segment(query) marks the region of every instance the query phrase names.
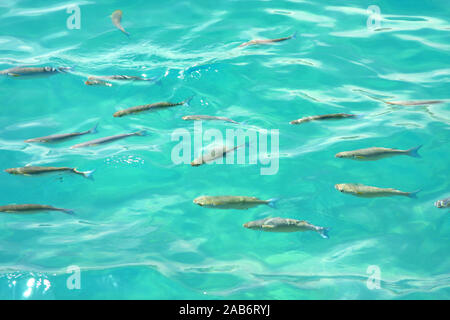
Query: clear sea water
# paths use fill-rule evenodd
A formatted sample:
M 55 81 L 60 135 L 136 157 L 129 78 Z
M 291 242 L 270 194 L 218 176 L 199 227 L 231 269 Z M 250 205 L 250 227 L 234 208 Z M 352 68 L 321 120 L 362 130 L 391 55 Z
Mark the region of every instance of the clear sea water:
M 433 207 L 434 201 L 450 196 L 449 163 L 450 115 L 448 103 L 420 106 L 389 106 L 380 100 L 445 100 L 449 98 L 450 13 L 447 1 L 300 1 L 208 1 L 86 1 L 0 0 L 0 70 L 18 66 L 73 66 L 73 72 L 35 79 L 0 78 L 0 204 L 23 203 L 47 204 L 76 210 L 75 217 L 58 212 L 27 215 L 2 214 L 0 218 L 0 299 L 423 299 L 450 299 L 449 210 Z M 276 175 L 260 175 L 261 164 L 192 166 L 171 162 L 172 132 L 181 127 L 193 132 L 193 122 L 183 121 L 182 116 L 198 114 L 225 116 L 245 124 L 250 129 L 279 129 L 279 169 Z M 283 234 L 263 233 L 242 228 L 245 222 L 271 216 L 306 220 L 318 226 L 332 227 L 328 241 L 313 232 Z M 246 210 L 219 210 L 197 207 L 191 200 L 201 195 L 244 195 L 280 199 L 276 209 L 264 206 Z M 421 145 L 421 158 L 396 157 L 368 163 L 334 158 L 337 152 L 374 146 L 406 149 Z M 351 182 L 410 191 L 421 189 L 417 199 L 402 197 L 367 199 L 337 193 L 333 184 Z M 2 170 L 27 164 L 77 167 L 81 170 L 95 169 L 94 181 L 71 175 L 51 175 L 39 177 L 10 176 Z M 115 111 L 127 107 L 167 100 L 179 101 L 195 94 L 190 106 L 120 118 L 111 117 Z M 158 83 L 128 83 L 105 87 L 89 87 L 83 83 L 89 75 L 110 75 L 114 74 L 143 75 L 160 79 Z M 27 138 L 86 130 L 99 122 L 99 133 L 52 145 L 23 143 Z M 146 129 L 150 135 L 130 138 L 94 148 L 71 150 L 69 146 L 94 138 Z M 363 114 L 361 119 L 291 125 L 289 121 L 305 116 L 340 112 Z M 271 45 L 237 48 L 239 44 L 250 40 L 286 37 L 297 31 L 297 38 Z M 78 5 L 81 13 L 80 29 L 67 29 L 67 6 Z M 110 14 L 117 9 L 123 10 L 122 26 L 132 35 L 128 38 L 111 24 Z M 66 285 L 72 275 L 68 266 L 80 267 L 80 290 Z M 236 129 L 239 125 L 208 121 L 203 128 Z M 367 285 L 373 270 L 379 271 L 379 290 Z M 367 8 L 373 4 L 379 7 L 381 19 L 368 15 Z

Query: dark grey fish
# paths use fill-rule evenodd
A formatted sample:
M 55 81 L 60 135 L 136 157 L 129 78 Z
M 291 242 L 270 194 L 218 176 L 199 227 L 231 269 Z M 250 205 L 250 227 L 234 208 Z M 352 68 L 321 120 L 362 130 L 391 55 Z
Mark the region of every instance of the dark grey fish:
M 59 211 L 64 212 L 70 214 L 74 214 L 73 210 L 66 209 L 62 208 L 56 208 L 48 205 L 30 204 L 22 204 L 18 205 L 14 204 L 12 205 L 0 206 L 0 212 L 11 213 L 32 213 L 42 211 Z
M 168 102 L 161 102 L 150 104 L 131 107 L 123 110 L 118 111 L 113 114 L 114 117 L 120 117 L 131 114 L 138 113 L 146 111 L 162 109 L 170 107 L 177 106 L 181 105 L 188 106 L 190 101 L 191 101 L 192 97 L 184 101 L 176 103 Z
M 231 119 L 224 117 L 213 116 L 205 115 L 190 115 L 188 116 L 183 116 L 182 119 L 185 120 L 215 120 L 229 122 L 237 124 L 239 124 L 239 123 Z
M 142 130 L 137 132 L 131 133 L 123 134 L 112 136 L 102 138 L 89 141 L 72 146 L 71 149 L 85 147 L 90 147 L 112 142 L 118 140 L 126 138 L 132 136 L 143 136 L 147 135 L 146 130 Z
M 450 206 L 450 197 L 440 200 L 436 201 L 434 205 L 438 208 L 449 208 Z
M 70 70 L 70 68 L 66 67 L 62 67 L 56 68 L 48 66 L 44 66 L 46 67 L 15 67 L 8 69 L 0 71 L 0 75 L 4 75 L 12 77 L 35 76 L 47 76 L 52 75 Z
M 319 120 L 332 120 L 350 118 L 354 118 L 358 116 L 353 114 L 340 113 L 336 113 L 338 114 L 333 114 L 319 115 L 306 117 L 291 121 L 290 124 L 300 124 L 306 122 L 314 121 Z
M 16 175 L 23 175 L 27 176 L 45 174 L 45 173 L 62 172 L 70 172 L 81 175 L 87 178 L 91 178 L 95 170 L 87 171 L 83 172 L 79 171 L 75 168 L 65 167 L 52 167 L 32 166 L 25 166 L 27 167 L 10 168 L 5 170 L 5 172 Z
M 328 232 L 329 228 L 315 226 L 306 221 L 302 220 L 298 220 L 285 218 L 276 217 L 274 218 L 267 218 L 246 223 L 242 226 L 249 229 L 270 232 L 298 232 L 313 231 L 319 233 L 320 236 L 324 238 L 328 238 Z
M 97 128 L 98 124 L 96 124 L 92 129 L 82 132 L 71 133 L 63 134 L 58 134 L 47 136 L 25 140 L 25 142 L 29 143 L 38 142 L 42 143 L 51 142 L 57 142 L 83 135 L 93 133 L 91 134 L 97 133 Z
M 239 47 L 243 47 L 253 45 L 267 44 L 285 41 L 291 39 L 295 39 L 296 37 L 297 32 L 296 31 L 293 35 L 286 37 L 274 39 L 258 39 L 249 41 L 241 44 Z

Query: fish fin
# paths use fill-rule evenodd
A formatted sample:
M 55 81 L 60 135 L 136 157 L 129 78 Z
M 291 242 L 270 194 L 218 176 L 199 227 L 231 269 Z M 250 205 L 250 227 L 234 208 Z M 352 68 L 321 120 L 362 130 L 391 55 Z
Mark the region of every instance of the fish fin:
M 420 158 L 422 157 L 418 154 L 418 150 L 423 146 L 421 145 L 418 146 L 414 148 L 409 149 L 407 152 L 408 155 L 412 157 Z
M 325 227 L 320 227 L 317 232 L 319 233 L 319 234 L 322 238 L 329 239 L 329 237 L 328 233 L 330 229 L 331 228 Z
M 74 210 L 67 209 L 63 209 L 62 211 L 70 215 L 74 216 L 75 214 Z
M 291 39 L 296 39 L 297 37 L 297 31 L 295 31 L 291 37 Z
M 423 190 L 421 189 L 417 190 L 413 192 L 410 192 L 408 195 L 408 197 L 416 199 L 417 198 L 417 194 L 421 191 Z
M 98 132 L 97 128 L 98 126 L 98 122 L 93 128 L 88 131 L 93 134 L 94 134 Z
M 193 95 L 187 99 L 183 102 L 183 106 L 190 106 L 190 103 L 195 95 Z
M 75 172 L 80 174 L 84 176 L 86 178 L 91 179 L 89 180 L 94 180 L 93 175 L 93 173 L 97 170 L 84 171 L 85 172 L 77 171 L 75 168 Z
M 272 208 L 276 208 L 276 204 L 278 200 L 279 202 L 279 199 L 277 198 L 272 198 L 274 199 L 269 199 L 267 203 L 267 205 L 271 207 Z

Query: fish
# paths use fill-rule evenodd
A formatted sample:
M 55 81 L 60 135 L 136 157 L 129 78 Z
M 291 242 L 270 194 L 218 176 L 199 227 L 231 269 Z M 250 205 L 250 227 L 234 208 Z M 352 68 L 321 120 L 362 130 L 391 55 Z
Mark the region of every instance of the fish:
M 408 155 L 408 156 L 420 158 L 418 151 L 422 146 L 421 145 L 407 150 L 392 149 L 390 148 L 374 147 L 350 151 L 339 152 L 334 156 L 337 158 L 344 158 L 362 161 L 370 161 L 377 160 L 394 156 L 399 155 Z
M 113 75 L 111 76 L 90 76 L 89 75 L 88 80 L 107 80 L 126 81 L 155 81 L 156 79 L 156 77 L 152 78 L 145 78 L 137 76 L 119 75 Z
M 235 209 L 244 210 L 258 206 L 263 204 L 275 208 L 275 203 L 279 200 L 277 199 L 262 200 L 255 197 L 241 196 L 201 196 L 194 199 L 193 203 L 203 207 L 221 209 Z
M 239 124 L 239 122 L 237 122 L 231 119 L 224 117 L 213 116 L 205 115 L 191 115 L 187 116 L 183 116 L 182 119 L 185 120 L 215 120 L 229 122 L 237 124 Z
M 17 175 L 23 175 L 27 176 L 36 175 L 55 172 L 70 172 L 81 175 L 87 178 L 91 178 L 95 170 L 87 171 L 83 172 L 79 171 L 75 168 L 65 167 L 53 167 L 31 166 L 24 166 L 26 167 L 10 168 L 5 170 L 6 173 Z
M 367 186 L 362 184 L 345 183 L 341 184 L 336 184 L 335 189 L 343 193 L 347 193 L 355 196 L 367 198 L 383 197 L 396 196 L 406 196 L 412 198 L 417 198 L 417 194 L 420 190 L 413 192 L 405 192 L 391 188 L 380 188 L 371 186 Z
M 106 137 L 93 140 L 78 144 L 70 147 L 72 149 L 84 147 L 89 147 L 96 146 L 102 144 L 109 143 L 114 141 L 132 136 L 146 136 L 147 134 L 145 130 L 142 130 L 137 132 L 131 133 L 122 134 Z
M 47 136 L 29 139 L 24 141 L 24 142 L 29 143 L 36 143 L 34 142 L 43 143 L 58 142 L 62 141 L 79 136 L 85 135 L 88 134 L 94 134 L 98 132 L 97 130 L 98 122 L 94 127 L 89 130 L 83 132 L 79 132 L 63 134 L 58 134 Z
M 122 27 L 121 22 L 122 16 L 122 12 L 121 10 L 117 10 L 112 13 L 111 18 L 114 25 L 121 31 L 128 36 L 130 36 L 130 34 Z
M 131 114 L 154 110 L 162 109 L 181 105 L 185 106 L 189 106 L 190 100 L 191 102 L 192 97 L 184 101 L 175 103 L 169 102 L 161 102 L 150 104 L 131 107 L 126 109 L 117 111 L 112 115 L 115 117 L 122 117 Z
M 56 68 L 48 66 L 44 66 L 46 67 L 14 67 L 9 69 L 3 70 L 0 71 L 0 75 L 4 75 L 12 77 L 20 77 L 29 76 L 27 77 L 36 76 L 48 76 L 64 72 L 71 69 L 72 68 L 66 67 L 60 67 Z
M 437 201 L 433 204 L 438 208 L 449 208 L 450 206 L 450 197 L 440 200 Z
M 85 81 L 85 84 L 91 86 L 103 86 L 112 87 L 112 84 L 106 81 L 105 81 L 98 79 L 92 79 Z
M 223 146 L 219 146 L 214 148 L 191 162 L 191 166 L 199 166 L 203 164 L 207 163 L 219 158 L 224 157 L 228 153 L 233 151 L 242 146 L 233 147 L 227 148 L 224 144 Z
M 296 37 L 297 32 L 296 31 L 293 35 L 286 37 L 274 39 L 257 39 L 246 42 L 239 45 L 238 47 L 243 47 L 253 45 L 257 45 L 275 43 L 280 42 L 291 39 L 295 39 Z
M 74 214 L 74 211 L 72 210 L 62 208 L 58 208 L 47 205 L 33 204 L 23 204 L 15 205 L 17 204 L 14 204 L 10 205 L 0 206 L 0 212 L 11 213 L 31 213 L 41 211 L 59 211 L 64 212 L 70 214 Z
M 340 113 L 336 113 L 338 114 L 330 114 L 311 116 L 305 117 L 295 120 L 291 121 L 290 124 L 300 124 L 306 122 L 314 121 L 319 120 L 332 120 L 350 118 L 355 118 L 359 116 L 352 114 Z
M 394 101 L 388 102 L 390 101 L 383 101 L 387 104 L 394 105 L 413 106 L 421 105 L 436 104 L 442 103 L 445 101 L 437 100 L 417 100 L 415 101 Z
M 315 226 L 306 221 L 286 218 L 275 217 L 273 218 L 268 218 L 247 222 L 242 226 L 248 229 L 270 232 L 299 232 L 312 231 L 316 232 L 323 238 L 329 239 L 328 232 L 330 228 Z

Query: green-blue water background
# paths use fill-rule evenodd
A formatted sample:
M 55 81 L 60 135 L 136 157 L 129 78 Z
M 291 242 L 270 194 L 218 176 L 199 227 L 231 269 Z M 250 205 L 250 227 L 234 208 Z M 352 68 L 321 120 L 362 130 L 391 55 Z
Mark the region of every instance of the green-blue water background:
M 27 65 L 74 66 L 74 72 L 36 80 L 0 79 L 0 169 L 30 164 L 71 166 L 84 170 L 96 169 L 94 182 L 75 176 L 18 177 L 0 173 L 0 203 L 45 203 L 75 210 L 77 217 L 57 213 L 0 216 L 0 299 L 142 298 L 159 299 L 425 299 L 450 297 L 449 211 L 436 209 L 432 202 L 449 195 L 449 103 L 426 106 L 392 107 L 368 96 L 389 100 L 447 99 L 449 90 L 449 9 L 447 1 L 206 1 L 81 1 L 77 2 L 0 0 L 0 68 Z M 280 129 L 279 172 L 275 175 L 260 176 L 261 165 L 209 165 L 196 168 L 172 164 L 170 134 L 177 128 L 193 129 L 193 124 L 180 119 L 189 113 L 226 116 L 255 128 Z M 259 233 L 243 228 L 242 223 L 268 216 L 276 216 L 304 219 L 316 225 L 331 227 L 329 241 L 313 233 L 285 234 Z M 205 209 L 192 204 L 193 198 L 205 194 L 253 195 L 263 199 L 280 198 L 277 210 L 263 206 L 246 211 Z M 408 148 L 422 144 L 421 158 L 397 157 L 374 162 L 359 162 L 333 158 L 336 152 L 374 146 Z M 363 199 L 341 194 L 332 187 L 341 182 L 355 182 L 410 191 L 422 189 L 417 199 L 401 198 Z M 166 100 L 179 101 L 195 93 L 190 107 L 116 119 L 111 114 L 120 108 Z M 160 84 L 133 83 L 108 87 L 89 87 L 82 84 L 88 75 L 143 75 L 161 77 Z M 99 121 L 99 133 L 56 145 L 26 145 L 22 140 L 50 134 L 87 130 Z M 72 151 L 67 147 L 85 140 L 147 128 L 151 135 L 131 138 L 98 148 Z M 362 119 L 291 126 L 289 121 L 308 115 L 337 112 L 364 114 Z M 275 45 L 236 49 L 240 43 L 257 38 L 280 38 L 296 32 L 298 38 Z M 78 5 L 81 10 L 81 30 L 67 29 L 67 5 Z M 66 285 L 68 265 L 81 267 L 81 290 L 69 290 Z M 368 30 L 366 9 L 371 5 L 379 6 L 382 18 L 379 31 Z M 369 290 L 366 284 L 370 264 L 381 269 L 381 290 Z M 122 24 L 131 35 L 129 39 L 112 25 L 109 15 L 118 8 L 124 12 Z M 237 128 L 229 123 L 204 123 L 203 128 Z

